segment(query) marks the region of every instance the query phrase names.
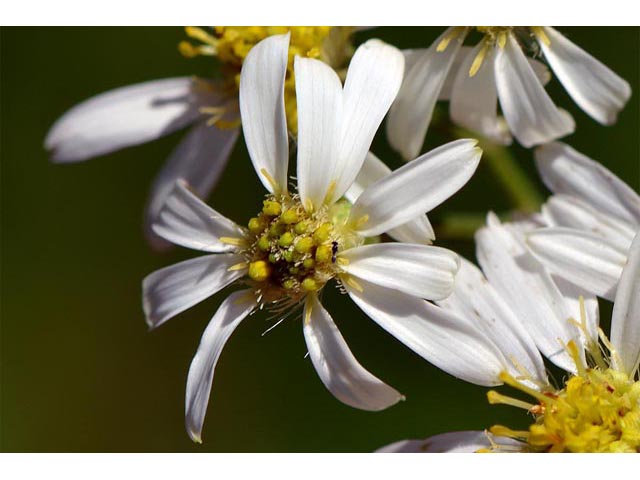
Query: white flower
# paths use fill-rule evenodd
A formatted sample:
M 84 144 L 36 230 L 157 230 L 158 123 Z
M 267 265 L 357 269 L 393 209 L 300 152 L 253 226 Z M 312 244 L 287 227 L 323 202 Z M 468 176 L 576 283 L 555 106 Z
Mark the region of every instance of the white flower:
M 190 77 L 161 79 L 119 88 L 93 97 L 70 109 L 52 126 L 45 139 L 45 147 L 52 152 L 52 161 L 59 163 L 78 162 L 157 139 L 189 126 L 190 130 L 171 154 L 153 183 L 145 214 L 145 232 L 154 247 L 161 248 L 167 245 L 151 231 L 150 227 L 177 179 L 184 178 L 199 195 L 206 197 L 214 187 L 223 172 L 239 134 L 238 88 L 237 79 L 246 54 L 254 44 L 273 33 L 291 30 L 292 34 L 289 69 L 293 69 L 293 55 L 312 56 L 326 61 L 336 68 L 341 67 L 352 50 L 348 38 L 353 29 L 346 27 L 216 27 L 213 35 L 196 27 L 187 27 L 187 34 L 205 44 L 197 48 L 183 41 L 180 49 L 187 57 L 199 54 L 216 56 L 222 65 L 223 79 L 214 81 Z M 289 127 L 295 132 L 295 87 L 292 74 L 287 83 L 287 112 L 293 112 Z
M 538 169 L 545 184 L 554 193 L 542 208 L 542 214 L 550 227 L 532 232 L 528 237 L 528 245 L 540 261 L 552 272 L 597 295 L 610 300 L 615 299 L 617 286 L 633 238 L 640 229 L 640 195 L 603 166 L 562 143 L 555 142 L 536 149 L 535 156 Z
M 288 36 L 271 36 L 252 49 L 243 66 L 240 84 L 240 107 L 245 139 L 255 170 L 268 192 L 261 211 L 243 229 L 203 203 L 178 181 L 153 227 L 156 233 L 170 242 L 212 253 L 152 273 L 143 282 L 144 310 L 150 327 L 155 327 L 234 282 L 243 282 L 247 288 L 231 294 L 221 305 L 204 333 L 188 375 L 186 399 L 186 426 L 191 439 L 199 442 L 216 362 L 227 339 L 245 317 L 264 306 L 282 316 L 302 304 L 304 335 L 312 363 L 326 387 L 342 402 L 361 409 L 380 410 L 395 404 L 402 396 L 363 368 L 352 355 L 328 312 L 320 304 L 319 293 L 326 283 L 334 278 L 361 309 L 381 326 L 423 357 L 437 362 L 456 352 L 472 362 L 475 352 L 464 351 L 464 338 L 456 339 L 445 318 L 431 312 L 424 299 L 441 299 L 450 293 L 459 264 L 455 252 L 421 244 L 387 243 L 364 245 L 364 239 L 400 227 L 417 218 L 407 234 L 415 234 L 426 227 L 421 216 L 463 186 L 476 169 L 481 153 L 473 140 L 459 140 L 439 148 L 365 187 L 372 180 L 361 178 L 349 194 L 356 201 L 352 204 L 340 199 L 354 183 L 378 127 L 400 87 L 405 62 L 400 51 L 377 40 L 368 41 L 356 50 L 343 86 L 334 71 L 320 61 L 297 57 L 295 63 L 298 114 L 297 193 L 288 192 L 288 146 L 283 91 L 287 60 Z
M 597 60 L 551 27 L 476 27 L 485 37 L 474 48 L 461 46 L 471 28 L 465 27 L 450 27 L 427 49 L 409 51 L 406 77 L 400 92 L 390 112 L 387 129 L 390 144 L 407 159 L 414 158 L 420 152 L 437 99 L 450 100 L 449 113 L 454 122 L 500 143 L 511 143 L 511 134 L 525 147 L 542 144 L 574 132 L 574 121 L 566 111 L 557 108 L 543 87 L 551 77 L 543 64 L 526 57 L 521 44 L 536 51 L 540 49 L 546 61 L 574 101 L 588 114 L 602 124 L 609 125 L 616 121 L 617 113 L 623 108 L 632 93 L 629 84 Z M 498 116 L 498 99 L 504 118 Z
M 640 385 L 638 367 L 640 359 L 640 236 L 636 236 L 630 249 L 629 260 L 622 273 L 612 315 L 610 341 L 599 328 L 598 302 L 592 297 L 582 297 L 575 286 L 555 278 L 527 252 L 523 232 L 519 226 L 500 223 L 491 215 L 487 226 L 477 232 L 477 256 L 484 273 L 463 259 L 452 296 L 438 302 L 439 307 L 453 315 L 453 323 L 462 327 L 472 321 L 483 330 L 485 337 L 478 346 L 496 352 L 493 359 L 479 358 L 475 370 L 486 385 L 506 383 L 534 398 L 532 402 L 506 396 L 494 391 L 488 393 L 489 403 L 510 405 L 526 410 L 534 419 L 528 430 L 516 431 L 497 425 L 484 432 L 454 432 L 421 440 L 398 442 L 385 447 L 380 451 L 510 451 L 557 452 L 640 451 Z M 562 387 L 554 387 L 547 377 L 545 365 L 539 352 L 570 374 Z M 499 365 L 492 373 L 487 365 Z

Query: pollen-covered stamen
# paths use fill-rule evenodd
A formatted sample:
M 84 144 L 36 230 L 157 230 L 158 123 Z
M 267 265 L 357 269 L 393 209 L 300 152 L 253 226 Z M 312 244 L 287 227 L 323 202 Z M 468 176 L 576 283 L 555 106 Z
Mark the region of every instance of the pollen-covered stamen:
M 298 196 L 280 195 L 268 195 L 259 214 L 249 220 L 250 246 L 245 252 L 249 266 L 248 271 L 250 282 L 257 290 L 264 303 L 271 303 L 286 299 L 294 302 L 300 300 L 305 294 L 320 290 L 326 282 L 341 272 L 341 263 L 338 257 L 340 251 L 362 243 L 362 239 L 347 227 L 343 210 L 347 204 L 341 202 L 331 207 L 323 207 L 310 213 L 303 207 Z
M 612 369 L 588 368 L 583 364 L 575 348 L 569 348 L 575 361 L 580 363 L 577 375 L 570 377 L 563 389 L 553 392 L 539 392 L 524 385 L 506 373 L 501 374 L 501 378 L 506 383 L 534 397 L 539 403 L 528 408 L 529 412 L 535 416 L 535 423 L 530 426 L 527 432 L 513 431 L 501 426 L 494 426 L 490 430 L 494 435 L 510 437 L 526 442 L 528 451 L 559 452 L 640 452 L 640 382 L 635 381 L 623 372 Z M 492 391 L 488 395 L 490 403 L 506 404 L 525 409 L 531 404 L 498 394 Z

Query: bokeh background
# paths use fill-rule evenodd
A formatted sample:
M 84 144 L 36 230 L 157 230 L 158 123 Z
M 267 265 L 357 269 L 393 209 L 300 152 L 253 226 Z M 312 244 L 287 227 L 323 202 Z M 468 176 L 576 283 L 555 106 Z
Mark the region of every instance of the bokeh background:
M 218 366 L 201 445 L 194 445 L 183 428 L 184 392 L 187 371 L 201 334 L 224 294 L 208 300 L 149 333 L 140 307 L 141 280 L 146 274 L 193 255 L 183 248 L 157 255 L 146 246 L 141 229 L 142 211 L 150 182 L 182 134 L 75 165 L 51 165 L 42 145 L 47 130 L 59 115 L 76 103 L 108 89 L 151 79 L 190 74 L 211 75 L 215 66 L 205 58 L 187 60 L 177 53 L 177 43 L 185 37 L 181 28 L 169 28 L 2 28 L 1 33 L 1 363 L 0 450 L 5 451 L 244 451 L 370 451 L 397 439 L 424 437 L 449 430 L 482 429 L 498 422 L 520 428 L 527 424 L 526 414 L 513 408 L 487 405 L 486 389 L 463 383 L 431 366 L 377 326 L 334 289 L 328 289 L 324 301 L 357 358 L 369 370 L 405 394 L 408 400 L 380 413 L 361 412 L 341 404 L 325 390 L 308 359 L 299 319 L 289 320 L 262 337 L 268 325 L 265 316 L 255 315 L 241 325 L 228 342 Z M 638 191 L 640 184 L 639 105 L 640 39 L 639 28 L 559 28 L 562 32 L 628 80 L 635 92 L 615 127 L 602 127 L 579 110 L 554 78 L 548 88 L 556 102 L 574 115 L 578 129 L 566 142 L 601 162 Z M 263 194 L 240 140 L 221 182 L 208 202 L 228 216 L 241 221 L 253 216 Z M 476 175 L 454 198 L 432 214 L 435 225 L 449 212 L 505 211 L 509 206 L 507 197 L 482 163 Z M 356 43 L 375 36 L 403 48 L 428 46 L 443 29 L 393 27 L 358 33 Z M 473 259 L 473 241 L 442 236 L 438 243 Z M 394 168 L 402 163 L 388 147 L 381 130 L 373 149 Z M 530 152 L 514 146 L 519 165 L 537 182 Z M 427 138 L 427 148 L 450 140 L 434 127 Z M 607 319 L 610 306 L 605 303 L 603 317 Z

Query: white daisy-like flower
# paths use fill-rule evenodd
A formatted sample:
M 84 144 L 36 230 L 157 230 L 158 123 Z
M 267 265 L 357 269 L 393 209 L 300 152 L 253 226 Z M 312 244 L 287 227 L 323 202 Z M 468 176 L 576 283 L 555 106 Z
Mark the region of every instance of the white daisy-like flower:
M 291 32 L 291 41 L 285 93 L 285 103 L 290 129 L 294 134 L 296 125 L 295 88 L 293 73 L 293 58 L 297 55 L 323 60 L 337 69 L 342 68 L 352 53 L 349 36 L 355 29 L 351 27 L 217 27 L 210 33 L 201 28 L 187 27 L 187 35 L 204 43 L 196 47 L 186 42 L 180 43 L 180 49 L 186 56 L 203 55 L 215 56 L 221 64 L 222 79 L 208 80 L 192 77 L 167 78 L 123 87 L 92 97 L 69 110 L 52 126 L 45 139 L 45 147 L 52 152 L 52 161 L 56 163 L 70 163 L 82 161 L 132 146 L 149 142 L 189 126 L 189 131 L 171 154 L 153 183 L 145 214 L 145 230 L 152 245 L 160 248 L 167 245 L 152 233 L 150 227 L 177 179 L 184 178 L 199 195 L 206 197 L 214 187 L 224 170 L 239 134 L 238 85 L 241 67 L 250 49 L 259 41 L 273 34 Z
M 205 331 L 189 372 L 186 395 L 186 427 L 191 438 L 199 442 L 216 364 L 224 344 L 241 321 L 253 312 L 265 307 L 281 317 L 301 305 L 304 335 L 312 363 L 326 387 L 341 401 L 354 407 L 373 411 L 390 407 L 403 397 L 358 364 L 320 299 L 320 292 L 332 278 L 378 324 L 424 358 L 441 365 L 454 355 L 473 363 L 476 352 L 463 348 L 467 335 L 460 335 L 440 316 L 432 312 L 424 299 L 441 299 L 450 294 L 459 265 L 455 252 L 423 244 L 395 243 L 365 244 L 366 238 L 399 228 L 399 234 L 415 234 L 425 227 L 424 214 L 461 188 L 475 172 L 481 153 L 474 140 L 461 140 L 442 146 L 376 181 L 375 176 L 356 180 L 375 133 L 399 89 L 404 69 L 402 52 L 375 39 L 364 43 L 354 54 L 343 87 L 336 73 L 321 61 L 297 57 L 295 63 L 298 117 L 297 166 L 297 193 L 288 191 L 288 142 L 284 103 L 284 87 L 289 36 L 273 36 L 257 44 L 244 61 L 240 84 L 240 106 L 244 135 L 254 168 L 268 193 L 258 214 L 243 228 L 201 202 L 181 180 L 175 185 L 153 228 L 158 235 L 175 244 L 212 253 L 151 273 L 143 282 L 143 305 L 149 326 L 155 327 L 234 282 L 247 287 L 226 297 Z M 340 199 L 355 185 L 348 194 L 355 203 Z M 408 222 L 418 225 L 415 229 L 404 230 Z
M 439 307 L 453 316 L 453 323 L 461 326 L 473 321 L 486 334 L 479 346 L 494 353 L 494 358 L 479 358 L 474 370 L 485 375 L 482 384 L 507 384 L 532 397 L 532 401 L 510 397 L 494 391 L 487 392 L 491 404 L 505 404 L 523 409 L 533 418 L 528 430 L 516 431 L 498 424 L 485 432 L 453 432 L 425 439 L 397 442 L 381 449 L 387 452 L 451 451 L 462 452 L 487 451 L 570 452 L 640 452 L 640 383 L 638 367 L 640 359 L 640 236 L 636 236 L 629 253 L 629 260 L 622 272 L 613 310 L 610 341 L 599 327 L 598 303 L 594 297 L 582 297 L 577 287 L 554 277 L 527 251 L 521 226 L 501 223 L 491 215 L 487 226 L 476 233 L 477 256 L 483 271 L 463 259 L 452 296 L 438 302 Z M 554 386 L 548 377 L 541 354 L 566 371 L 568 375 L 562 386 Z
M 584 111 L 601 124 L 608 125 L 615 123 L 619 111 L 624 107 L 631 94 L 630 85 L 600 62 L 551 27 L 475 27 L 484 37 L 475 47 L 461 46 L 472 27 L 450 27 L 427 49 L 411 50 L 407 52 L 407 71 L 401 91 L 391 109 L 387 125 L 387 133 L 391 145 L 407 159 L 414 158 L 421 149 L 437 99 L 450 100 L 449 111 L 451 119 L 457 124 L 480 133 L 498 143 L 510 144 L 512 135 L 525 147 L 543 144 L 574 132 L 574 121 L 568 113 L 555 105 L 543 87 L 551 78 L 545 65 L 525 55 L 525 50 L 539 51 L 572 98 Z M 498 100 L 500 105 L 503 117 L 498 114 Z
M 627 253 L 634 237 L 640 229 L 640 195 L 601 164 L 591 159 L 562 143 L 555 142 L 536 149 L 535 156 L 537 167 L 544 182 L 553 193 L 542 209 L 542 215 L 550 227 L 531 232 L 528 237 L 528 245 L 540 261 L 552 272 L 599 296 L 610 300 L 614 300 L 622 269 L 627 261 Z

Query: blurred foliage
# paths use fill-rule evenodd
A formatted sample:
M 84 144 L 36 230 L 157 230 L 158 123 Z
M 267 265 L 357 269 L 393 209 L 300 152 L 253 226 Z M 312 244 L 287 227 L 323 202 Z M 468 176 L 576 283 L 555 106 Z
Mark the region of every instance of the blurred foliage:
M 42 146 L 47 129 L 66 109 L 91 96 L 116 87 L 152 79 L 190 74 L 213 75 L 213 63 L 203 58 L 188 60 L 177 54 L 177 43 L 184 38 L 182 28 L 2 28 L 1 33 L 1 271 L 1 361 L 0 450 L 8 451 L 370 451 L 394 440 L 423 437 L 455 429 L 481 429 L 496 423 L 524 427 L 527 415 L 513 408 L 487 405 L 486 389 L 463 383 L 431 366 L 378 327 L 334 289 L 326 289 L 325 302 L 357 358 L 366 368 L 405 394 L 408 400 L 381 413 L 362 412 L 343 405 L 326 391 L 307 358 L 300 322 L 294 318 L 261 337 L 269 325 L 264 315 L 254 315 L 233 334 L 218 365 L 201 446 L 191 443 L 183 429 L 184 393 L 187 371 L 201 334 L 224 294 L 208 300 L 152 332 L 147 331 L 141 307 L 140 284 L 146 273 L 194 255 L 182 248 L 158 255 L 148 248 L 142 234 L 142 210 L 150 182 L 183 133 L 84 163 L 69 165 L 51 165 Z M 578 131 L 565 141 L 603 163 L 637 190 L 640 184 L 640 156 L 638 112 L 640 45 L 638 28 L 561 28 L 562 32 L 628 80 L 635 93 L 614 127 L 602 127 L 580 111 L 554 78 L 548 88 L 556 102 L 575 116 Z M 243 222 L 253 214 L 263 193 L 240 141 L 221 183 L 208 202 L 231 218 Z M 458 194 L 431 215 L 436 226 L 444 213 L 506 211 L 510 202 L 484 166 Z M 404 48 L 429 46 L 442 28 L 377 28 L 357 34 L 357 42 L 375 36 Z M 399 157 L 388 148 L 382 128 L 372 149 L 392 167 L 401 165 Z M 535 175 L 531 152 L 517 146 L 512 151 L 522 168 L 544 192 Z M 472 241 L 445 239 L 439 243 L 473 259 Z M 428 135 L 426 149 L 451 139 L 435 126 Z M 609 316 L 611 306 L 605 305 L 603 319 Z

